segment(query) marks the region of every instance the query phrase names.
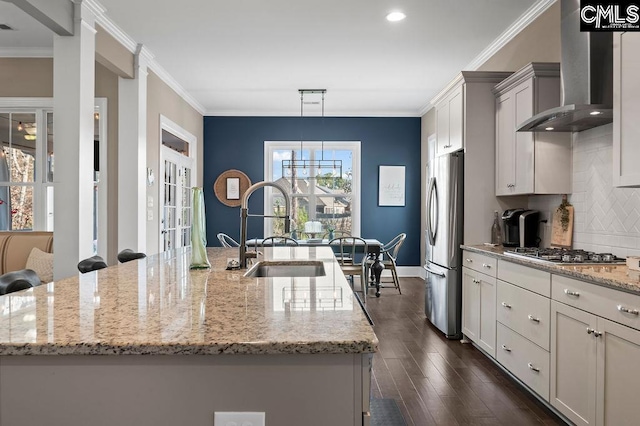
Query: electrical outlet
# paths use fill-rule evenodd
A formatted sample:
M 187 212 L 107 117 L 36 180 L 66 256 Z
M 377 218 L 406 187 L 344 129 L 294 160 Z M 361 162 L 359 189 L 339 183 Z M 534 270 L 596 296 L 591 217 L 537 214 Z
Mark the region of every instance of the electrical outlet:
M 214 412 L 214 426 L 265 426 L 265 412 Z

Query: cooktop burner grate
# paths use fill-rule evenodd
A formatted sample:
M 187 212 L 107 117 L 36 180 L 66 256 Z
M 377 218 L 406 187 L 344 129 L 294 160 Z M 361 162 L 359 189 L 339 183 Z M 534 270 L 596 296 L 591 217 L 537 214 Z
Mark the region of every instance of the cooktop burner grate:
M 610 253 L 599 253 L 578 249 L 546 248 L 523 248 L 519 247 L 512 250 L 505 250 L 504 254 L 510 256 L 530 258 L 530 259 L 555 263 L 625 263 L 625 259 L 620 258 Z

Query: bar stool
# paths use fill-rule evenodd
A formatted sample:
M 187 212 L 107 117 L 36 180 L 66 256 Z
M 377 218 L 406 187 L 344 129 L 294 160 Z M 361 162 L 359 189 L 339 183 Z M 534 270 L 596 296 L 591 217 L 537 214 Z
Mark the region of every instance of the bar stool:
M 120 263 L 125 263 L 134 260 L 144 258 L 146 257 L 146 254 L 141 252 L 134 252 L 133 250 L 129 249 L 125 249 L 118 253 L 117 258 Z
M 103 258 L 97 255 L 92 257 L 85 259 L 79 262 L 77 266 L 79 271 L 82 273 L 85 273 L 102 269 L 107 267 L 107 265 Z
M 41 282 L 36 272 L 30 269 L 22 269 L 24 270 L 14 271 L 0 275 L 0 295 L 3 295 L 33 287 L 39 286 Z

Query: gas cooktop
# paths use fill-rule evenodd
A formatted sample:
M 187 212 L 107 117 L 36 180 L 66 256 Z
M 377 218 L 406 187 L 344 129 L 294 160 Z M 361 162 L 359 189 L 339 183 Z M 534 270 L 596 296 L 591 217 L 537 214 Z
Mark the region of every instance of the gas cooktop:
M 527 248 L 515 247 L 512 249 L 505 249 L 504 254 L 507 256 L 517 257 L 546 263 L 561 264 L 573 264 L 577 263 L 584 264 L 614 264 L 625 263 L 625 259 L 616 256 L 610 253 L 598 253 L 577 249 L 548 248 L 544 249 L 538 248 Z

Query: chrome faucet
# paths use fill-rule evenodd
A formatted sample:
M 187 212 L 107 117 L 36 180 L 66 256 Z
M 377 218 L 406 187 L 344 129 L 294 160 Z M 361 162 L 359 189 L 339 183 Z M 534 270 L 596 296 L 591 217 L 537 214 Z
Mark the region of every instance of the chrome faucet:
M 253 216 L 275 218 L 284 218 L 284 232 L 287 233 L 290 231 L 290 197 L 282 187 L 272 182 L 263 181 L 254 184 L 245 191 L 241 203 L 241 223 L 240 240 L 239 255 L 240 267 L 245 270 L 247 266 L 247 258 L 251 256 L 247 252 L 246 240 L 247 242 L 247 219 L 249 216 Z M 259 215 L 248 215 L 248 200 L 252 193 L 265 186 L 271 186 L 278 189 L 283 194 L 285 201 L 285 216 Z

